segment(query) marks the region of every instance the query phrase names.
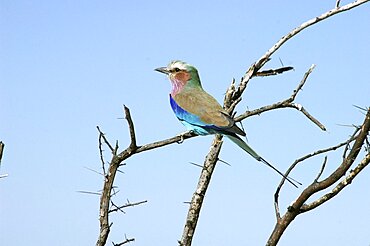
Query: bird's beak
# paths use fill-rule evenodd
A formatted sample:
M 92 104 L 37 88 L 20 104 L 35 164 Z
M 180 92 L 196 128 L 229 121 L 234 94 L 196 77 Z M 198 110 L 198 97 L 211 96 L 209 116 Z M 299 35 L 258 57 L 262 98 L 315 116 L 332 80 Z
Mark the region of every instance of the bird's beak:
M 155 71 L 157 71 L 163 73 L 167 75 L 170 73 L 168 69 L 166 68 L 168 67 L 158 67 L 160 68 L 156 68 Z

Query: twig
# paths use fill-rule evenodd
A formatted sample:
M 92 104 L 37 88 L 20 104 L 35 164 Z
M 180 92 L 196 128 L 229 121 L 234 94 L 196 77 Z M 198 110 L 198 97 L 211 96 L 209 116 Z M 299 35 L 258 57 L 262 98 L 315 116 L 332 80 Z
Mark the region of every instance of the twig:
M 293 92 L 293 93 L 290 98 L 290 100 L 292 103 L 295 99 L 298 93 L 303 87 L 307 80 L 309 76 L 312 73 L 313 69 L 317 66 L 314 64 L 312 64 L 310 68 L 306 72 L 303 77 L 301 81 L 297 87 Z
M 288 67 L 283 67 L 276 69 L 274 69 L 264 70 L 260 72 L 256 72 L 255 76 L 258 77 L 263 77 L 277 75 L 294 69 L 294 68 L 290 66 Z
M 323 163 L 319 172 L 317 176 L 314 181 L 314 183 L 317 183 L 319 178 L 320 178 L 325 168 L 327 161 L 327 156 L 325 156 L 324 159 Z
M 345 149 L 344 149 L 342 157 L 344 161 L 344 159 L 345 159 L 347 155 L 347 151 L 348 151 L 350 147 L 350 143 L 349 141 L 346 145 Z M 358 130 L 359 132 L 361 128 L 357 126 L 355 126 L 355 130 L 351 137 L 351 138 L 355 138 L 354 137 L 358 132 Z
M 116 244 L 112 242 L 113 246 L 121 246 L 127 243 L 135 241 L 135 238 L 127 238 L 125 234 L 125 241 L 124 241 L 120 243 Z
M 109 213 L 114 212 L 121 211 L 123 212 L 122 208 L 123 209 L 129 207 L 131 207 L 139 205 L 147 202 L 147 200 L 143 200 L 143 201 L 136 202 L 134 203 L 130 203 L 129 201 L 125 204 L 121 206 L 118 206 L 114 205 L 115 208 L 114 209 L 110 209 L 109 212 Z
M 100 129 L 98 125 L 97 128 L 99 132 L 100 135 L 98 136 L 102 138 L 104 142 L 109 148 L 113 153 L 114 149 L 105 136 L 105 135 Z
M 3 155 L 3 153 L 5 145 L 1 140 L 0 142 L 0 168 L 1 166 L 1 162 Z
M 136 142 L 136 138 L 135 133 L 134 126 L 130 113 L 129 109 L 124 105 L 124 107 L 125 117 L 128 123 L 130 136 L 131 140 L 130 147 L 132 149 L 136 149 L 137 147 Z
M 3 142 L 1 140 L 0 143 L 0 166 L 1 168 L 1 163 L 3 155 L 4 148 L 5 146 Z M 8 177 L 8 174 L 2 174 L 1 173 L 0 178 L 3 178 Z

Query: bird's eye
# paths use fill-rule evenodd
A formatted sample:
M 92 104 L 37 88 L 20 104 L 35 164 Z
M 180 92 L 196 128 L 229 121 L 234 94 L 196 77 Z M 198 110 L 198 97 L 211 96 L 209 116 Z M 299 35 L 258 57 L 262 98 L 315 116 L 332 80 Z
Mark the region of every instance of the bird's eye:
M 179 72 L 180 70 L 180 69 L 176 67 L 177 68 L 174 68 L 175 73 L 176 72 Z

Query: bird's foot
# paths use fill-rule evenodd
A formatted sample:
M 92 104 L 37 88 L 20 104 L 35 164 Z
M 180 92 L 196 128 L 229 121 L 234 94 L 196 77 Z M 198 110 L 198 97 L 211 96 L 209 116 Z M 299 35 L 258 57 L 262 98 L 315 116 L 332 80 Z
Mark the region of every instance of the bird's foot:
M 180 140 L 176 142 L 179 144 L 181 144 L 185 141 L 184 140 L 185 135 L 189 135 L 190 133 L 190 136 L 193 136 L 197 134 L 192 130 L 191 130 L 184 132 L 177 135 L 179 138 L 180 136 Z
M 180 138 L 180 140 L 176 142 L 179 144 L 182 144 L 184 141 L 184 135 L 188 133 L 188 131 L 181 133 L 176 136 L 179 136 Z

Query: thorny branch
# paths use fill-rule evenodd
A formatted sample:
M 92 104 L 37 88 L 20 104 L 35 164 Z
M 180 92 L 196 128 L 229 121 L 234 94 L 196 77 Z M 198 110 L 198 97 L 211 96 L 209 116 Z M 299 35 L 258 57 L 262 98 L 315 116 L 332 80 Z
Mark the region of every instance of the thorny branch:
M 332 151 L 334 151 L 344 146 L 349 146 L 350 143 L 354 141 L 356 137 L 355 136 L 358 130 L 358 128 L 354 133 L 349 139 L 334 146 L 327 148 L 315 151 L 315 152 L 308 154 L 294 161 L 291 165 L 287 170 L 285 174 L 285 175 L 289 175 L 292 170 L 299 164 L 308 159 L 318 155 L 326 153 Z M 274 201 L 275 211 L 277 219 L 278 220 L 280 219 L 279 202 L 278 203 L 279 194 L 283 185 L 285 182 L 285 180 L 281 180 L 276 190 L 274 197 Z
M 293 92 L 290 97 L 282 101 L 256 109 L 251 111 L 247 111 L 244 113 L 240 115 L 235 118 L 236 121 L 241 121 L 248 117 L 256 115 L 259 115 L 263 113 L 271 110 L 275 110 L 281 108 L 293 108 L 301 112 L 310 120 L 318 126 L 321 130 L 326 131 L 326 130 L 325 126 L 321 123 L 314 117 L 306 111 L 302 105 L 295 103 L 294 102 L 295 98 L 306 82 L 308 78 L 308 77 L 312 72 L 316 65 L 312 65 L 309 69 L 304 75 L 301 81 L 297 87 Z
M 188 132 L 163 140 L 139 146 L 137 146 L 134 125 L 128 108 L 124 106 L 125 117 L 128 124 L 131 142 L 126 149 L 118 153 L 118 145 L 117 142 L 114 149 L 102 132 L 98 129 L 103 142 L 107 145 L 112 152 L 112 158 L 109 164 L 109 168 L 105 175 L 104 185 L 100 200 L 100 231 L 97 246 L 105 245 L 110 231 L 111 224 L 109 224 L 109 213 L 116 210 L 119 211 L 121 207 L 110 208 L 113 185 L 116 173 L 123 161 L 136 154 L 153 149 L 163 147 L 170 144 L 183 142 L 185 140 L 196 136 L 193 132 Z M 235 80 L 233 80 L 225 95 L 224 103 L 224 107 L 231 115 L 241 99 L 242 94 L 246 88 L 250 79 L 256 76 L 271 75 L 275 75 L 291 69 L 282 68 L 258 72 L 268 61 L 274 52 L 276 52 L 282 45 L 304 29 L 336 14 L 349 10 L 370 0 L 358 0 L 339 8 L 339 2 L 338 0 L 335 8 L 323 14 L 304 23 L 284 36 L 275 44 L 257 61 L 247 70 L 238 86 L 235 85 Z M 205 159 L 196 190 L 191 200 L 182 238 L 179 244 L 183 246 L 190 246 L 193 238 L 203 201 L 211 179 L 216 164 L 219 159 L 218 157 L 222 144 L 222 136 L 217 134 Z M 250 111 L 247 111 L 234 119 L 241 121 L 245 118 L 279 108 L 293 108 L 299 110 L 311 121 L 325 131 L 326 127 L 304 109 L 301 105 L 294 103 L 295 98 L 314 68 L 314 64 L 306 73 L 296 89 L 288 99 Z M 349 182 L 367 165 L 368 161 L 363 161 L 358 166 L 348 177 L 347 181 L 342 182 Z M 297 200 L 293 205 L 291 209 L 297 213 L 297 208 L 306 209 L 310 207 L 303 207 L 298 205 Z M 324 187 L 331 183 L 326 179 L 320 182 L 315 182 L 315 188 L 317 183 Z M 345 145 L 349 145 L 349 142 L 345 142 L 344 145 L 331 147 L 335 149 Z M 346 161 L 353 151 L 355 143 L 347 156 Z M 291 170 L 299 162 L 303 161 L 305 158 L 298 160 L 296 164 L 291 166 Z M 135 239 L 130 239 L 118 244 L 113 245 L 120 245 Z M 317 152 L 326 152 L 331 150 L 328 149 Z M 268 245 L 276 245 L 269 241 Z M 285 219 L 278 217 L 280 222 Z M 275 242 L 279 240 L 282 232 Z M 356 143 L 359 139 L 357 135 Z M 103 167 L 105 162 L 102 161 Z
M 303 160 L 310 158 L 315 155 L 336 149 L 340 147 L 346 146 L 353 142 L 351 149 L 337 169 L 332 172 L 328 177 L 319 182 L 317 177 L 309 186 L 305 188 L 293 203 L 288 208 L 285 214 L 281 218 L 280 216 L 277 201 L 281 186 L 279 186 L 277 191 L 275 194 L 275 204 L 277 220 L 275 227 L 266 245 L 276 245 L 287 227 L 298 215 L 313 209 L 326 202 L 336 195 L 354 179 L 360 171 L 368 165 L 370 161 L 370 151 L 366 155 L 355 168 L 346 175 L 346 173 L 358 157 L 360 151 L 368 140 L 370 129 L 370 109 L 369 107 L 363 123 L 359 129 L 356 129 L 354 135 L 345 142 L 333 147 L 324 150 L 318 151 L 313 154 L 308 155 L 301 158 Z M 305 203 L 310 197 L 318 192 L 328 188 L 340 180 L 342 177 L 346 177 L 337 184 L 335 188 L 318 199 L 308 204 Z M 297 160 L 292 165 L 288 173 L 296 166 Z
M 271 55 L 277 51 L 281 46 L 293 37 L 303 30 L 319 22 L 339 13 L 346 11 L 365 3 L 370 0 L 358 0 L 341 7 L 339 7 L 339 2 L 333 10 L 328 11 L 317 17 L 311 19 L 303 23 L 284 36 L 269 49 L 261 58 L 250 67 L 243 77 L 238 87 L 235 91 L 233 95 L 233 100 L 241 96 L 251 78 L 255 76 L 255 75 L 270 59 Z

